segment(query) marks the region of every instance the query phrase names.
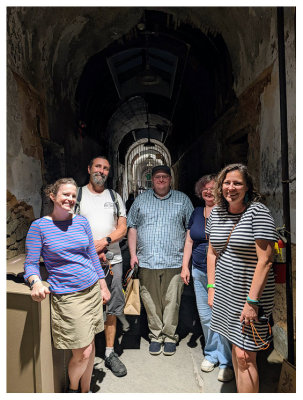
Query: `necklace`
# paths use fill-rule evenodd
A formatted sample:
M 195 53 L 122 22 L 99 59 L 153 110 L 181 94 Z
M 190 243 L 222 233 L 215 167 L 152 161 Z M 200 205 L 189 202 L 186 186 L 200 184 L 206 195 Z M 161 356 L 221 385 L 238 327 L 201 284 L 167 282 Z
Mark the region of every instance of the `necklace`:
M 208 218 L 206 216 L 206 206 L 204 209 L 204 222 L 205 232 L 204 230 L 205 234 L 205 239 L 208 240 L 208 236 L 206 232 L 206 223 Z

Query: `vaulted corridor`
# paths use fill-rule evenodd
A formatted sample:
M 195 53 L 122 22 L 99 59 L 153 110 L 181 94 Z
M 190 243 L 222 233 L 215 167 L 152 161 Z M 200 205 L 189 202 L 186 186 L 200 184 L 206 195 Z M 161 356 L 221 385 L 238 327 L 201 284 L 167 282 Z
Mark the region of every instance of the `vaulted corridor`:
M 247 164 L 265 201 L 272 213 L 278 226 L 283 226 L 281 169 L 280 108 L 277 12 L 276 7 L 7 7 L 7 258 L 12 259 L 24 253 L 25 238 L 30 222 L 46 213 L 47 207 L 43 192 L 46 185 L 61 177 L 72 176 L 80 186 L 87 183 L 87 166 L 90 159 L 97 155 L 108 155 L 112 167 L 108 182 L 126 201 L 130 193 L 136 195 L 151 187 L 151 170 L 155 165 L 167 164 L 172 167 L 172 187 L 187 193 L 195 206 L 199 204 L 194 194 L 194 184 L 202 175 L 217 172 L 228 163 L 239 162 Z M 287 115 L 290 192 L 291 245 L 295 255 L 296 237 L 295 215 L 296 211 L 295 194 L 296 155 L 295 150 L 296 109 L 295 7 L 284 7 Z M 275 327 L 275 348 L 287 358 L 287 341 L 285 285 L 277 284 Z M 295 282 L 295 257 L 293 257 L 293 277 Z

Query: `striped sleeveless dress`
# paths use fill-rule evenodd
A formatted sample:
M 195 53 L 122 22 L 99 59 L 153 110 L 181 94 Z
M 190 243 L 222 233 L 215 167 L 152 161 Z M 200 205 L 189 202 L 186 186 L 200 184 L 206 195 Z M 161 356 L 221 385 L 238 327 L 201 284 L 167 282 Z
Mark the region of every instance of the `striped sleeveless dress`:
M 238 222 L 232 233 L 227 247 L 217 259 L 215 277 L 216 287 L 210 328 L 224 336 L 232 343 L 243 349 L 251 351 L 258 351 L 262 345 L 261 341 L 257 340 L 258 346 L 255 343 L 250 326 L 246 326 L 243 334 L 240 318 L 251 284 L 257 262 L 255 239 L 263 239 L 271 241 L 277 241 L 278 237 L 273 219 L 267 207 L 261 203 L 254 201 L 243 214 L 231 214 L 227 210 L 217 206 L 212 211 L 207 224 L 206 232 L 210 237 L 211 244 L 217 253 L 221 252 L 235 223 Z M 266 315 L 270 315 L 273 307 L 275 284 L 273 271 L 271 268 L 260 301 Z M 253 323 L 264 342 L 268 334 L 268 324 Z

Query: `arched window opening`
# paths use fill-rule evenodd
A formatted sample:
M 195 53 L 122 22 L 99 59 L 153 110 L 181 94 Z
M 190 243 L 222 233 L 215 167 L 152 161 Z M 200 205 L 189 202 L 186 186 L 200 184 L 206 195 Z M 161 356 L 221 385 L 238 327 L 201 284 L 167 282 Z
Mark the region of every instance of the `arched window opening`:
M 154 139 L 150 139 L 151 145 L 147 147 L 146 139 L 141 139 L 132 145 L 129 149 L 126 155 L 126 165 L 123 182 L 123 197 L 127 198 L 130 193 L 134 193 L 135 197 L 143 191 L 152 187 L 151 177 L 152 167 L 159 165 L 171 165 L 171 158 L 168 150 L 162 143 Z M 174 179 L 172 179 L 172 184 L 173 186 Z

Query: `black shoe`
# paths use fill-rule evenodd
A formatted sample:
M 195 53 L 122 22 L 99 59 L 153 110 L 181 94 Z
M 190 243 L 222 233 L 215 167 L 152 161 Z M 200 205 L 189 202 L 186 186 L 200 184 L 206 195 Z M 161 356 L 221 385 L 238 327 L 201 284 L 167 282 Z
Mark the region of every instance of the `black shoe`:
M 124 376 L 127 374 L 127 370 L 125 366 L 121 361 L 118 356 L 115 352 L 111 352 L 111 354 L 107 357 L 105 359 L 105 366 L 112 371 L 115 376 L 120 377 Z
M 164 345 L 164 347 L 163 354 L 167 356 L 172 355 L 176 352 L 176 343 L 169 342 L 165 342 Z
M 73 390 L 69 388 L 66 390 L 66 393 L 79 393 L 79 390 Z
M 158 342 L 152 341 L 149 346 L 149 353 L 152 355 L 159 355 L 162 351 L 162 347 L 161 349 L 162 344 Z

